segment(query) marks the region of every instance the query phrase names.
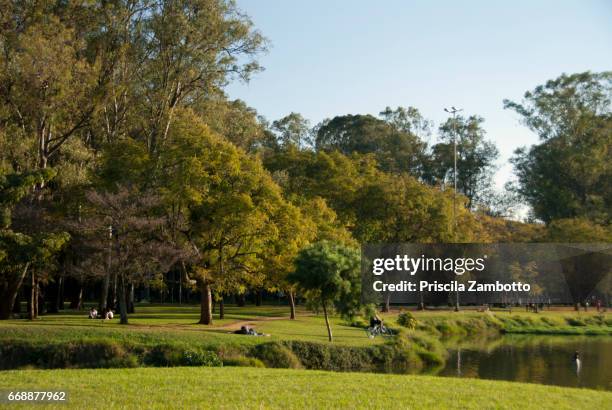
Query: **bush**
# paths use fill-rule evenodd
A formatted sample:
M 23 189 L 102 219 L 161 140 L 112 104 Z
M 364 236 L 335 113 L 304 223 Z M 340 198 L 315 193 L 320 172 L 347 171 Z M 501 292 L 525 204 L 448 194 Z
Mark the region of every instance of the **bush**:
M 371 358 L 367 348 L 351 347 L 301 341 L 288 341 L 284 343 L 299 359 L 304 366 L 309 369 L 314 369 L 336 371 L 359 371 L 372 370 Z
M 223 365 L 226 366 L 249 367 L 264 368 L 265 364 L 260 360 L 255 358 L 239 356 L 240 357 L 227 358 L 223 360 Z
M 28 366 L 34 366 L 38 368 L 90 368 L 113 367 L 134 367 L 138 365 L 138 359 L 134 352 L 130 352 L 127 348 L 112 341 L 84 341 L 65 343 L 42 344 L 25 341 L 5 341 L 0 347 L 0 369 L 13 369 Z
M 566 321 L 569 325 L 574 326 L 586 326 L 586 323 L 583 321 L 577 318 L 566 318 Z
M 278 342 L 272 342 L 254 346 L 252 355 L 263 362 L 267 367 L 278 368 L 302 368 L 302 364 L 298 358 L 289 348 Z
M 144 356 L 144 363 L 153 366 L 209 366 L 216 367 L 221 366 L 224 364 L 215 352 L 207 350 L 196 349 L 170 345 L 157 345 L 150 349 Z
M 412 330 L 416 329 L 418 322 L 416 318 L 409 312 L 403 312 L 398 315 L 397 322 L 399 325 Z
M 203 366 L 216 367 L 223 366 L 223 363 L 219 357 L 215 352 L 207 350 L 201 350 L 189 349 L 183 351 L 182 356 L 182 365 L 187 366 Z

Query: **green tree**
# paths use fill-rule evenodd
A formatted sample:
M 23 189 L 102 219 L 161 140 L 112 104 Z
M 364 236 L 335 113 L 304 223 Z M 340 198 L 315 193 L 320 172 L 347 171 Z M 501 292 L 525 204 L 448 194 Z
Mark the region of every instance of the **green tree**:
M 0 319 L 8 319 L 18 292 L 27 274 L 31 275 L 31 288 L 30 319 L 36 318 L 38 311 L 38 279 L 39 273 L 48 270 L 53 262 L 56 255 L 68 243 L 69 237 L 65 232 L 58 230 L 54 232 L 45 229 L 44 215 L 40 215 L 37 206 L 32 207 L 33 186 L 42 186 L 53 178 L 56 173 L 49 169 L 45 169 L 19 174 L 0 174 Z
M 197 281 L 201 294 L 201 324 L 212 324 L 212 292 L 222 293 L 238 289 L 242 286 L 262 286 L 264 281 L 261 264 L 268 245 L 278 237 L 278 231 L 274 217 L 284 205 L 280 190 L 258 160 L 248 156 L 245 152 L 211 131 L 193 112 L 179 109 L 174 127 L 170 131 L 164 151 L 156 167 L 160 173 L 161 191 L 166 203 L 166 210 L 175 242 L 191 253 L 191 258 L 185 261 L 188 275 Z
M 454 182 L 454 142 L 456 137 L 457 151 L 457 191 L 466 196 L 468 200 L 467 206 L 471 209 L 478 203 L 486 202 L 487 197 L 490 196 L 494 169 L 494 162 L 498 156 L 498 151 L 493 143 L 485 139 L 485 132 L 482 127 L 483 119 L 476 116 L 465 118 L 459 116 L 455 119 L 451 118 L 441 125 L 439 129 L 441 142 L 434 145 L 431 150 L 431 154 L 426 164 L 424 178 L 429 183 L 434 185 L 441 184 L 452 187 Z
M 292 112 L 284 117 L 273 122 L 271 128 L 276 135 L 278 142 L 281 147 L 286 148 L 290 146 L 298 148 L 304 148 L 312 145 L 310 123 L 299 113 Z
M 422 167 L 422 158 L 426 144 L 410 131 L 406 130 L 407 125 L 403 125 L 404 128 L 399 128 L 393 120 L 387 121 L 369 115 L 347 115 L 335 117 L 320 124 L 317 128 L 315 143 L 318 151 L 332 151 L 336 150 L 346 155 L 350 155 L 354 153 L 374 155 L 381 169 L 390 172 L 408 172 L 414 175 L 419 175 Z
M 547 223 L 555 219 L 583 217 L 601 224 L 609 224 L 612 204 L 612 155 L 612 114 L 611 110 L 612 72 L 593 73 L 585 72 L 571 75 L 565 74 L 525 93 L 522 103 L 505 100 L 504 105 L 520 114 L 524 123 L 540 137 L 540 143 L 527 148 L 519 148 L 512 159 L 518 178 L 517 190 L 531 206 L 536 217 Z
M 289 280 L 295 283 L 301 288 L 309 293 L 311 297 L 319 301 L 323 310 L 328 334 L 329 342 L 333 340 L 332 331 L 329 321 L 328 307 L 334 306 L 341 314 L 349 316 L 359 309 L 359 301 L 361 296 L 360 263 L 359 252 L 355 249 L 325 241 L 321 241 L 310 246 L 301 251 L 295 261 L 296 270 L 289 276 Z

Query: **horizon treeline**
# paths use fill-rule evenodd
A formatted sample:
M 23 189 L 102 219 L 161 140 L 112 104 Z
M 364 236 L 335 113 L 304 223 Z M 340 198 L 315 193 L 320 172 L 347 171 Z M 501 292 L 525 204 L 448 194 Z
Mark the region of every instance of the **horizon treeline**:
M 504 101 L 540 138 L 539 144 L 517 150 L 512 160 L 518 180 L 504 192 L 496 192 L 491 181 L 498 153 L 477 114 L 450 118 L 437 128 L 414 107 L 385 108 L 378 116 L 357 114 L 333 117 L 313 126 L 297 112 L 269 123 L 241 100 L 229 100 L 223 89 L 230 81 L 247 81 L 261 69 L 256 58 L 268 49 L 268 41 L 232 1 L 217 0 L 169 1 L 119 0 L 104 2 L 51 1 L 31 2 L 0 0 L 0 265 L 0 319 L 8 319 L 22 296 L 27 296 L 29 318 L 63 307 L 63 285 L 69 280 L 79 309 L 85 289 L 95 289 L 102 309 L 118 301 L 123 324 L 133 306 L 135 287 L 146 285 L 163 289 L 166 272 L 180 272 L 180 282 L 201 292 L 201 324 L 212 324 L 212 303 L 230 295 L 263 290 L 282 292 L 289 299 L 293 317 L 296 286 L 290 279 L 298 252 L 320 240 L 354 248 L 360 243 L 417 242 L 610 242 L 612 99 L 612 72 L 565 74 L 525 93 L 523 102 Z M 532 211 L 528 223 L 509 219 L 519 203 L 527 203 Z M 453 192 L 453 146 L 457 139 L 457 199 Z M 428 144 L 429 137 L 436 132 L 436 144 Z

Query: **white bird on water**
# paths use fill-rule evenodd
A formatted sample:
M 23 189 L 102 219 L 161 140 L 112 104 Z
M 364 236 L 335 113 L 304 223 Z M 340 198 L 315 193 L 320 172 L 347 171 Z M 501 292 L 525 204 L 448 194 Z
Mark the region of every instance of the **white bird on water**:
M 574 355 L 574 360 L 576 368 L 576 373 L 578 377 L 581 369 L 581 361 L 580 356 L 578 351 L 576 351 Z

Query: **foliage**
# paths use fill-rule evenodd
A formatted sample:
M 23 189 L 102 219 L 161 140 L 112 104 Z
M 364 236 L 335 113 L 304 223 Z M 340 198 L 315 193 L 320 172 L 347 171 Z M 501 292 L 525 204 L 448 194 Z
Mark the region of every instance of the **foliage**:
M 252 353 L 255 357 L 263 362 L 267 367 L 278 368 L 290 368 L 295 369 L 302 368 L 302 365 L 298 357 L 287 347 L 280 343 L 273 342 L 271 343 L 260 344 L 254 347 Z
M 612 118 L 611 114 L 612 72 L 595 73 L 585 72 L 571 75 L 565 74 L 525 93 L 523 102 L 504 101 L 505 107 L 513 110 L 522 116 L 524 123 L 540 137 L 541 143 L 528 148 L 518 149 L 512 161 L 518 176 L 518 191 L 530 204 L 536 217 L 548 223 L 556 219 L 583 217 L 600 224 L 609 224 L 612 199 L 610 148 L 612 144 Z
M 468 199 L 467 206 L 473 209 L 477 203 L 485 203 L 491 192 L 494 163 L 498 156 L 498 151 L 493 143 L 485 139 L 485 132 L 482 126 L 484 119 L 476 116 L 464 117 L 459 116 L 449 119 L 440 126 L 440 137 L 441 141 L 433 146 L 425 166 L 424 179 L 432 184 L 441 184 L 451 187 L 454 183 L 454 146 L 456 142 L 457 156 L 457 190 Z
M 421 168 L 422 157 L 426 144 L 408 129 L 405 121 L 399 124 L 394 119 L 393 115 L 389 113 L 387 121 L 368 115 L 348 115 L 335 117 L 322 123 L 318 127 L 315 141 L 317 150 L 330 152 L 336 150 L 346 155 L 350 155 L 354 153 L 374 155 L 383 170 L 393 172 L 408 172 L 418 176 Z
M 403 312 L 398 315 L 396 321 L 399 325 L 412 330 L 416 329 L 418 323 L 415 317 L 409 312 Z

